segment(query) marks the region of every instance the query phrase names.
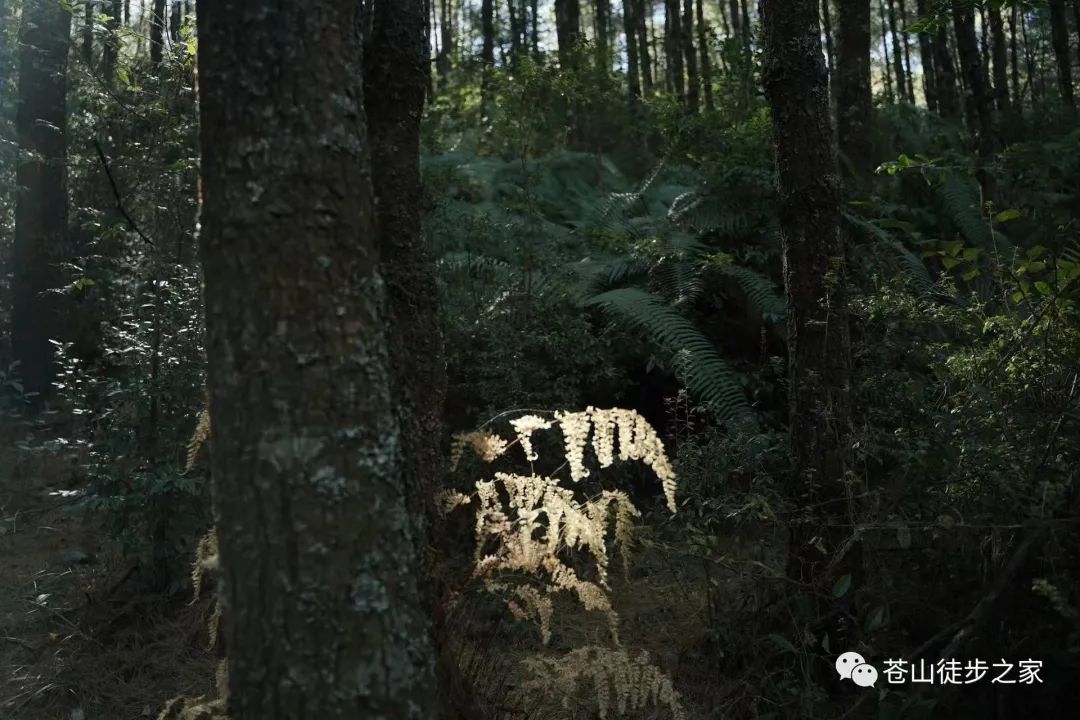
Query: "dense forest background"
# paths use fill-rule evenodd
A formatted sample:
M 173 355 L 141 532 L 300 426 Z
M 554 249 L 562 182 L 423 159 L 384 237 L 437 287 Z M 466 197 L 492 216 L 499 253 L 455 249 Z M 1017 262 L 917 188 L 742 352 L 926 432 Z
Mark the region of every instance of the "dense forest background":
M 1080 146 L 1075 75 L 1080 72 L 1080 0 L 313 0 L 297 4 L 147 0 L 0 0 L 0 718 L 22 719 L 251 718 L 1055 718 L 1080 704 L 1080 395 Z M 834 660 L 855 651 L 880 673 L 872 689 L 837 677 Z M 938 667 L 932 682 L 888 681 L 887 659 Z M 1042 662 L 1038 682 L 992 682 L 1000 663 Z M 948 683 L 939 663 L 953 658 L 966 670 Z M 992 667 L 981 681 L 964 673 L 979 658 Z

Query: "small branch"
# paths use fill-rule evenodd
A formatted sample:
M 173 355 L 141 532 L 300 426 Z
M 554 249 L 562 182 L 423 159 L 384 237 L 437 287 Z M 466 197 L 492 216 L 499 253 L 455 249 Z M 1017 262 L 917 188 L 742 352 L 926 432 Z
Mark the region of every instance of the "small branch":
M 124 207 L 118 187 L 113 176 L 106 157 L 99 142 L 95 139 L 93 144 L 100 160 L 110 185 L 116 203 L 116 207 L 127 222 L 129 229 L 133 230 L 147 244 L 154 246 L 153 241 L 145 235 L 132 218 Z

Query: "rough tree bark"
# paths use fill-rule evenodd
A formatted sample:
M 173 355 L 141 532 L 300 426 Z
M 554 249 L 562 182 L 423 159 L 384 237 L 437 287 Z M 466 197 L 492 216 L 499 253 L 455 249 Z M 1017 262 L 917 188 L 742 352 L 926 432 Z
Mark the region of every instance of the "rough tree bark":
M 779 208 L 787 302 L 789 415 L 793 464 L 789 496 L 798 506 L 816 508 L 809 517 L 792 521 L 788 573 L 790 578 L 806 583 L 825 581 L 823 568 L 830 557 L 819 552 L 810 541 L 816 534 L 825 533 L 831 554 L 837 550 L 837 532 L 820 527 L 828 524 L 828 513 L 842 513 L 835 501 L 844 498 L 845 444 L 850 414 L 850 345 L 846 291 L 845 252 L 840 231 L 840 192 L 829 112 L 828 86 L 822 51 L 817 0 L 761 0 L 765 49 L 764 88 L 773 116 Z M 849 566 L 854 550 L 833 571 Z
M 1075 110 L 1075 102 L 1072 81 L 1068 21 L 1066 13 L 1065 0 L 1049 0 L 1051 31 L 1051 38 L 1056 61 L 1059 92 L 1063 102 L 1068 108 Z
M 853 172 L 857 184 L 863 184 L 869 179 L 874 168 L 870 144 L 870 136 L 873 108 L 871 77 L 871 0 L 838 0 L 836 64 L 834 75 L 839 146 Z
M 200 0 L 197 14 L 202 170 L 201 254 L 205 279 L 209 403 L 216 435 L 211 451 L 229 666 L 229 715 L 236 720 L 334 719 L 384 717 L 425 720 L 434 716 L 432 651 L 418 597 L 414 521 L 409 516 L 399 463 L 401 435 L 392 404 L 383 316 L 384 288 L 377 267 L 375 216 L 365 123 L 357 0 L 311 0 L 270 5 L 239 0 Z
M 683 14 L 681 19 L 680 34 L 681 46 L 687 75 L 686 88 L 686 102 L 687 110 L 692 113 L 697 113 L 700 108 L 700 77 L 698 71 L 697 55 L 694 44 L 694 0 L 685 0 L 683 7 Z
M 59 265 L 68 254 L 67 141 L 66 93 L 71 24 L 71 13 L 55 0 L 27 0 L 23 5 L 18 57 L 19 75 L 15 129 L 19 152 L 16 173 L 15 231 L 12 252 L 11 320 L 10 337 L 13 356 L 18 363 L 25 391 L 37 393 L 39 402 L 50 394 L 57 370 L 51 339 L 66 339 L 60 296 L 49 291 L 61 286 L 63 278 Z

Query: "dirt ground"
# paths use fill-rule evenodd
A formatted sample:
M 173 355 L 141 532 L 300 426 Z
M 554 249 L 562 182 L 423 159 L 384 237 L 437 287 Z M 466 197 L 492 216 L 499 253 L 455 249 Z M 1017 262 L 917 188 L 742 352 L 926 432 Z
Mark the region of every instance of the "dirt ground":
M 178 695 L 196 696 L 211 691 L 215 658 L 206 645 L 207 603 L 191 605 L 183 598 L 166 599 L 138 593 L 134 564 L 122 558 L 96 530 L 94 519 L 78 511 L 78 487 L 71 487 L 71 463 L 39 452 L 30 456 L 3 442 L 0 446 L 0 718 L 7 720 L 138 720 L 156 717 L 168 699 Z

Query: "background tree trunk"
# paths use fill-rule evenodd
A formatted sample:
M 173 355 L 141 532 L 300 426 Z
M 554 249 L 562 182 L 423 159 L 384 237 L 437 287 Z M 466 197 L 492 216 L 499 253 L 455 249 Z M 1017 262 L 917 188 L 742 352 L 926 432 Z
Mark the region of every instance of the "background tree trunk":
M 963 69 L 966 89 L 965 106 L 965 114 L 969 128 L 975 138 L 977 152 L 983 167 L 979 172 L 980 182 L 987 200 L 992 199 L 992 177 L 985 167 L 992 159 L 995 144 L 992 112 L 988 95 L 983 83 L 984 75 L 981 58 L 978 49 L 973 10 L 969 7 L 954 5 L 953 14 L 960 65 Z
M 844 497 L 845 465 L 844 449 L 850 415 L 850 344 L 846 296 L 845 253 L 840 232 L 840 194 L 828 104 L 827 81 L 821 45 L 817 0 L 762 0 L 765 49 L 764 88 L 773 116 L 779 210 L 787 300 L 789 414 L 793 469 L 788 496 L 802 507 L 819 508 L 810 523 L 792 522 L 788 576 L 802 583 L 822 582 L 827 555 L 823 555 L 809 542 L 816 534 L 828 537 L 829 553 L 837 551 L 837 532 L 822 529 L 823 513 L 843 513 L 833 502 Z
M 907 85 L 907 93 L 909 101 L 913 104 L 915 103 L 915 96 L 913 76 L 911 65 L 910 43 L 906 30 L 908 23 L 908 18 L 905 0 L 897 0 L 898 19 L 897 26 L 898 31 L 903 50 L 904 66 Z
M 893 51 L 893 66 L 895 74 L 898 101 L 907 101 L 912 102 L 914 98 L 909 98 L 907 92 L 907 81 L 903 59 L 903 52 L 896 17 L 895 7 L 892 0 L 887 0 L 888 31 L 891 35 Z
M 850 165 L 859 185 L 868 180 L 874 168 L 874 161 L 871 155 L 870 134 L 873 112 L 871 77 L 871 0 L 838 0 L 838 25 L 836 66 L 834 76 L 837 111 L 837 125 L 840 150 Z
M 686 91 L 683 62 L 683 46 L 681 26 L 681 5 L 680 0 L 665 0 L 665 29 L 664 40 L 666 67 L 666 76 L 668 91 L 674 94 L 682 105 L 686 103 Z
M 833 76 L 836 69 L 835 53 L 833 36 L 832 15 L 830 7 L 831 0 L 821 0 L 821 15 L 823 26 L 823 34 L 825 42 L 825 51 L 828 79 L 829 77 L 830 97 L 833 98 L 835 91 L 835 80 Z
M 556 25 L 559 61 L 562 66 L 568 67 L 571 61 L 571 55 L 580 38 L 580 9 L 579 0 L 555 0 Z
M 996 104 L 1003 117 L 1007 116 L 1011 113 L 1008 74 L 1007 48 L 1003 17 L 999 6 L 989 2 L 988 7 L 988 19 L 991 33 L 993 68 Z
M 166 0 L 153 0 L 152 13 L 150 20 L 150 44 L 151 62 L 156 65 L 162 61 L 165 26 L 166 4 Z
M 654 56 L 651 51 L 646 14 L 645 0 L 631 0 L 635 5 L 635 21 L 637 26 L 639 59 L 643 93 L 645 97 L 651 97 L 654 91 L 653 58 Z
M 920 56 L 923 75 L 923 87 L 927 108 L 931 113 L 938 113 L 937 75 L 936 60 L 933 45 L 933 37 L 927 32 L 920 32 L 918 36 Z M 916 11 L 919 17 L 925 17 L 928 13 L 928 0 L 917 0 Z
M 1018 118 L 1023 114 L 1023 93 L 1020 82 L 1020 69 L 1018 48 L 1019 42 L 1018 9 L 1015 5 L 1011 8 L 1010 21 L 1010 53 L 1012 88 L 1012 101 L 1015 105 Z
M 960 107 L 957 92 L 957 79 L 948 42 L 948 31 L 944 22 L 938 29 L 934 44 L 935 55 L 936 85 L 939 113 L 942 118 L 953 120 L 960 116 Z
M 433 562 L 429 550 L 437 538 L 429 530 L 437 520 L 433 497 L 441 483 L 440 472 L 447 464 L 441 452 L 443 408 L 447 384 L 442 328 L 439 317 L 437 279 L 421 227 L 420 121 L 423 113 L 425 68 L 429 54 L 422 31 L 423 9 L 421 0 L 376 0 L 372 40 L 365 50 L 364 92 L 375 199 L 380 270 L 387 286 L 387 313 L 390 385 L 400 432 L 402 457 L 401 474 L 407 509 L 417 547 L 418 584 L 422 606 L 429 621 L 433 620 L 439 591 L 433 584 Z
M 597 56 L 597 67 L 603 74 L 611 71 L 611 57 L 609 41 L 611 7 L 610 0 L 594 0 L 594 32 L 596 37 L 595 41 Z
M 694 44 L 694 0 L 684 0 L 680 36 L 687 77 L 686 86 L 686 102 L 687 110 L 692 113 L 697 113 L 700 108 L 700 78 L 698 71 L 697 55 Z
M 57 370 L 51 339 L 64 340 L 66 334 L 59 295 L 48 292 L 60 287 L 64 279 L 58 265 L 69 255 L 67 181 L 67 121 L 66 110 L 68 55 L 70 46 L 71 13 L 55 0 L 27 0 L 23 5 L 18 57 L 18 105 L 14 127 L 20 155 L 16 168 L 17 191 L 12 266 L 11 346 L 14 359 L 20 363 L 19 371 L 25 391 L 39 394 L 39 401 L 50 394 Z
M 1059 91 L 1063 102 L 1068 107 L 1075 111 L 1075 105 L 1072 82 L 1068 22 L 1065 5 L 1065 0 L 1049 0 L 1049 4 L 1051 28 L 1051 38 L 1056 61 Z
M 106 83 L 111 84 L 115 81 L 120 46 L 122 41 L 120 31 L 122 24 L 122 4 L 120 0 L 111 0 L 109 11 L 110 18 L 107 25 L 108 36 L 104 45 L 102 56 L 102 75 Z
M 199 3 L 197 16 L 202 169 L 201 253 L 205 279 L 209 403 L 215 430 L 211 450 L 229 667 L 229 715 L 236 720 L 375 717 L 426 719 L 434 716 L 430 644 L 418 598 L 414 519 L 409 516 L 399 463 L 400 434 L 392 405 L 383 319 L 384 285 L 379 275 L 363 101 L 358 4 L 353 0 L 321 0 L 273 5 L 209 0 Z
M 86 0 L 84 3 L 84 13 L 82 29 L 82 41 L 81 50 L 83 61 L 88 68 L 92 69 L 94 65 L 93 61 L 94 27 L 94 17 L 96 13 L 96 0 Z
M 893 67 L 890 62 L 889 46 L 888 39 L 888 26 L 885 9 L 884 0 L 878 0 L 878 9 L 881 28 L 881 40 L 884 63 L 884 69 L 882 76 L 885 83 L 886 97 L 887 102 L 891 103 L 896 102 L 898 98 L 893 92 L 893 87 L 895 79 Z
M 637 9 L 635 0 L 623 0 L 623 23 L 626 46 L 627 60 L 628 93 L 632 103 L 636 103 L 641 98 L 641 86 L 639 64 L 636 9 Z
M 700 85 L 703 91 L 705 106 L 708 111 L 712 111 L 714 107 L 712 80 L 712 70 L 709 28 L 705 20 L 703 0 L 697 0 L 696 9 L 697 21 L 698 46 L 700 54 Z

